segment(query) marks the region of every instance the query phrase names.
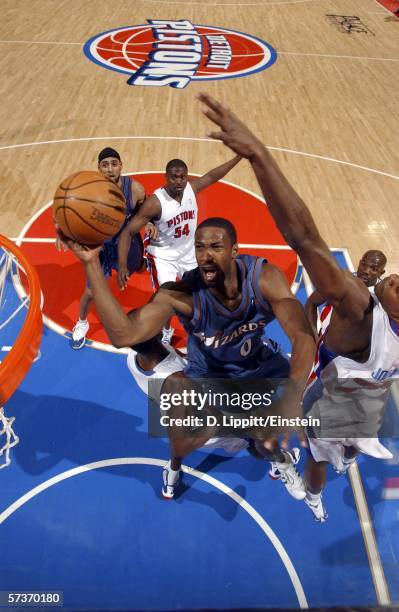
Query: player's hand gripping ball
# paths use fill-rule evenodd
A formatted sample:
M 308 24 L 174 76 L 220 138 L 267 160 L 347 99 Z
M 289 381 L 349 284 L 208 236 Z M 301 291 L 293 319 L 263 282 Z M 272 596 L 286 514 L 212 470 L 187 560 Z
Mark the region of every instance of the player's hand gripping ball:
M 98 245 L 111 238 L 121 229 L 126 217 L 126 202 L 123 192 L 116 184 L 99 172 L 91 171 L 80 171 L 64 179 L 55 193 L 52 208 L 54 221 L 65 236 L 81 244 L 88 245 Z

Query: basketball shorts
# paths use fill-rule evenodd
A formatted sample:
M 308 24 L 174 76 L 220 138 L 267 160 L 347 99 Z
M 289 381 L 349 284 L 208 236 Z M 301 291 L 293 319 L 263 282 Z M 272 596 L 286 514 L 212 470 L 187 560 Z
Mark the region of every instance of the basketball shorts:
M 147 264 L 154 291 L 155 291 L 164 283 L 181 279 L 184 273 L 193 269 L 198 266 L 197 262 L 195 258 L 194 252 L 190 252 L 184 256 L 173 261 L 166 260 L 147 252 Z
M 309 448 L 310 453 L 316 462 L 328 462 L 338 470 L 342 469 L 345 447 L 354 447 L 360 452 L 379 459 L 389 459 L 393 456 L 391 452 L 382 445 L 378 438 L 344 438 L 328 439 L 308 438 Z

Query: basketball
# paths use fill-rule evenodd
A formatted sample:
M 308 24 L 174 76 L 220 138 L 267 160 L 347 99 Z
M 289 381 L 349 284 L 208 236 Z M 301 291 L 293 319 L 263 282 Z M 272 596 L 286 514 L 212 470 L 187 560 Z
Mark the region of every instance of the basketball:
M 93 171 L 80 171 L 66 178 L 62 181 L 55 193 L 52 208 L 54 221 L 65 235 L 79 243 L 87 245 L 97 245 L 113 237 L 121 228 L 126 217 L 126 202 L 122 190 L 113 182 L 101 173 Z

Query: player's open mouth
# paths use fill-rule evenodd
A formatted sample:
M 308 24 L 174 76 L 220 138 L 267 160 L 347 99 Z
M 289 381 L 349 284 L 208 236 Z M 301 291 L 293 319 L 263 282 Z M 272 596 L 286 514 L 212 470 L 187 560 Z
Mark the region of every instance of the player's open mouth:
M 207 266 L 205 267 L 201 267 L 201 270 L 204 280 L 208 282 L 212 282 L 216 280 L 217 275 L 217 271 L 216 267 L 212 266 Z

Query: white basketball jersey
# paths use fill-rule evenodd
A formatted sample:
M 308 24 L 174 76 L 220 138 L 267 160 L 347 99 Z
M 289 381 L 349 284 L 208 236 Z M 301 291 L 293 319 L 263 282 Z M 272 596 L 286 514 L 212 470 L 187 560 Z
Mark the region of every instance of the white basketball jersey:
M 137 363 L 137 352 L 130 350 L 127 359 L 127 365 L 136 382 L 145 394 L 148 395 L 148 384 L 149 380 L 154 381 L 151 387 L 153 391 L 150 397 L 158 404 L 161 388 L 165 378 L 174 373 L 183 370 L 186 365 L 186 360 L 181 357 L 172 347 L 164 346 L 169 353 L 153 370 L 147 371 L 142 370 Z
M 336 372 L 337 378 L 360 378 L 374 380 L 377 382 L 388 379 L 399 379 L 399 338 L 395 333 L 390 325 L 389 318 L 374 293 L 373 295 L 374 302 L 371 344 L 369 359 L 364 363 L 360 363 L 346 357 L 340 356 L 332 357 L 328 364 L 325 363 L 324 367 L 319 371 L 319 375 L 323 369 L 330 368 L 330 362 L 334 367 Z M 313 369 L 316 373 L 318 368 L 320 369 L 320 361 L 317 356 Z M 327 333 L 328 325 L 323 334 Z M 320 353 L 320 347 L 318 353 Z
M 371 341 L 369 358 L 363 363 L 335 354 L 324 345 L 324 333 L 319 342 L 315 360 L 304 396 L 304 409 L 307 414 L 320 419 L 322 425 L 316 429 L 317 438 L 343 438 L 348 439 L 376 438 L 382 424 L 385 410 L 385 405 L 393 382 L 399 379 L 399 338 L 392 328 L 388 316 L 375 295 L 373 295 L 374 302 Z
M 195 258 L 194 247 L 194 236 L 197 225 L 197 217 L 198 209 L 195 194 L 189 182 L 188 182 L 183 192 L 181 204 L 169 195 L 165 188 L 159 188 L 154 193 L 160 202 L 161 208 L 161 216 L 154 223 L 158 230 L 159 234 L 157 240 L 151 239 L 147 248 L 148 252 L 152 255 L 167 260 L 172 261 L 190 254 Z

